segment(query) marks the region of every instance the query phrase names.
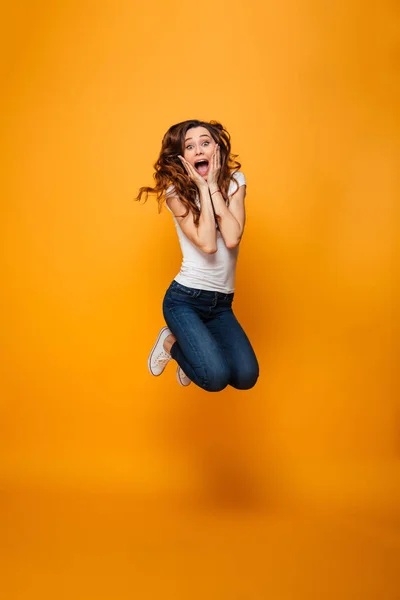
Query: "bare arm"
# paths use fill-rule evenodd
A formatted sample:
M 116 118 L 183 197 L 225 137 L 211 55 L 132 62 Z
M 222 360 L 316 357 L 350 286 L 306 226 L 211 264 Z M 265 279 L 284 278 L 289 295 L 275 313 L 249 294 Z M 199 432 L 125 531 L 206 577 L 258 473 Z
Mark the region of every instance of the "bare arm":
M 216 225 L 213 206 L 210 195 L 209 190 L 207 185 L 202 185 L 199 189 L 201 207 L 198 226 L 196 226 L 193 219 L 193 215 L 190 210 L 187 216 L 182 216 L 185 212 L 185 207 L 177 196 L 172 197 L 167 200 L 168 205 L 177 219 L 182 230 L 188 238 L 193 243 L 204 252 L 211 254 L 217 252 L 216 231 Z
M 215 213 L 221 234 L 227 248 L 234 248 L 239 245 L 243 233 L 245 222 L 245 213 L 244 200 L 246 192 L 246 188 L 243 184 L 231 197 L 229 207 L 226 206 L 225 201 L 218 187 L 218 176 L 221 166 L 220 148 L 218 144 L 212 159 L 212 163 L 208 177 L 208 184 Z
M 227 247 L 232 248 L 236 247 L 240 242 L 244 231 L 245 221 L 245 208 L 244 201 L 246 193 L 246 186 L 240 186 L 238 190 L 232 196 L 228 208 L 226 205 L 223 197 L 215 183 L 210 186 L 210 191 L 217 221 L 223 238 Z

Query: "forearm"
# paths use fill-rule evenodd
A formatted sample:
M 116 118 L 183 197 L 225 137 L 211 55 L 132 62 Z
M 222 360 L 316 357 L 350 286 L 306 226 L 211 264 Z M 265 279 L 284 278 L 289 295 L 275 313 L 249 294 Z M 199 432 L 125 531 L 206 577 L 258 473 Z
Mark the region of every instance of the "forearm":
M 222 195 L 218 190 L 218 186 L 211 185 L 209 190 L 220 231 L 227 247 L 236 247 L 240 241 L 241 235 L 241 228 L 239 223 L 227 206 Z
M 213 205 L 208 187 L 208 185 L 200 188 L 199 192 L 200 196 L 200 206 L 201 204 L 199 222 L 197 230 L 199 239 L 204 250 L 210 252 L 216 251 L 217 246 L 216 237 L 216 225 Z

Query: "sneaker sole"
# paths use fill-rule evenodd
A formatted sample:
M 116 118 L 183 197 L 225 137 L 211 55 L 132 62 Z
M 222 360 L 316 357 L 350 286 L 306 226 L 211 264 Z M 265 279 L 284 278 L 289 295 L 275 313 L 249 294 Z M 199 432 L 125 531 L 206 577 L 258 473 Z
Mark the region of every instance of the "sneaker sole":
M 161 373 L 157 374 L 153 373 L 151 369 L 151 362 L 152 356 L 157 345 L 159 341 L 161 336 L 164 331 L 170 329 L 167 327 L 163 327 L 160 331 L 157 339 L 149 355 L 148 360 L 148 369 L 150 373 L 154 376 L 159 376 L 164 372 L 162 371 Z
M 190 379 L 189 382 L 190 383 L 184 384 L 181 380 L 179 374 L 179 369 L 180 369 L 179 365 L 178 365 L 176 373 L 176 377 L 179 384 L 183 387 L 188 387 L 190 385 L 191 381 Z

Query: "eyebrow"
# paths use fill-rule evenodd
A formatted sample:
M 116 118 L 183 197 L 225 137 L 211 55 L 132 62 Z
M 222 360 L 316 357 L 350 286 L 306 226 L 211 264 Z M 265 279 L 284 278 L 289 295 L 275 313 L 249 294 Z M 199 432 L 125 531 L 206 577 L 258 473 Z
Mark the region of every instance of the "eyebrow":
M 206 134 L 203 134 L 199 137 L 209 137 L 211 140 L 211 136 L 210 136 Z M 186 138 L 185 141 L 186 142 L 194 138 L 190 137 L 190 138 Z

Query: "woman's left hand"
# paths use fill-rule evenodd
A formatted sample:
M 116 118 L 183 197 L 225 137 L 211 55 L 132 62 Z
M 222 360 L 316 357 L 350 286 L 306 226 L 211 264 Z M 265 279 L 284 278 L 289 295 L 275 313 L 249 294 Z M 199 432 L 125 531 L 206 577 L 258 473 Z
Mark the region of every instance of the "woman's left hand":
M 214 186 L 218 185 L 218 181 L 219 175 L 221 168 L 221 163 L 220 146 L 217 144 L 211 159 L 209 171 L 207 175 L 207 181 L 208 187 Z

